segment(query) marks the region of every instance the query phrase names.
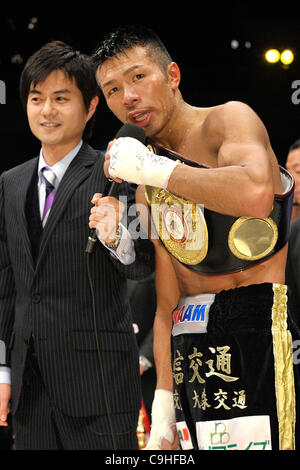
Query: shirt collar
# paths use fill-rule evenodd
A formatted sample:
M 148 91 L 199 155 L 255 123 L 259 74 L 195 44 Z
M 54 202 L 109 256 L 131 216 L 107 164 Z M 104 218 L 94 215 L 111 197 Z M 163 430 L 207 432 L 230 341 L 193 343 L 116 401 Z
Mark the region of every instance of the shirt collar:
M 42 150 L 41 148 L 39 158 L 38 170 L 39 178 L 41 174 L 41 170 L 46 167 L 47 168 L 51 168 L 55 174 L 58 180 L 58 183 L 60 183 L 68 167 L 77 154 L 81 147 L 83 142 L 84 141 L 80 140 L 79 144 L 73 149 L 64 157 L 52 166 L 47 165 L 47 163 L 45 162 Z

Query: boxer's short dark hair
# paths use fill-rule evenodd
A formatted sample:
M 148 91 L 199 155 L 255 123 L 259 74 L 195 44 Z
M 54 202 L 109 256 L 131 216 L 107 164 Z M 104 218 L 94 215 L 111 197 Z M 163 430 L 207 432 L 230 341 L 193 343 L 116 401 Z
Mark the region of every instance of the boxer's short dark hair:
M 159 65 L 162 70 L 166 75 L 167 67 L 172 61 L 170 54 L 156 33 L 149 28 L 139 25 L 133 26 L 125 26 L 119 27 L 113 30 L 99 43 L 92 56 L 96 69 L 102 65 L 105 61 L 114 57 L 119 53 L 126 54 L 126 50 L 139 46 L 143 47 L 147 50 L 147 54 Z

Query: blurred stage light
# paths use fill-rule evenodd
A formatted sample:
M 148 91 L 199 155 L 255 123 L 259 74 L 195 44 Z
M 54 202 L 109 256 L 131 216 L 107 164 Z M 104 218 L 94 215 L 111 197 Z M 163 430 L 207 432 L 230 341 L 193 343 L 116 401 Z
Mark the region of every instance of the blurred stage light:
M 11 57 L 10 62 L 14 65 L 19 65 L 23 63 L 23 58 L 21 54 L 17 53 L 15 54 Z
M 34 17 L 32 18 L 31 18 L 29 22 L 27 27 L 28 27 L 29 30 L 33 30 L 35 27 L 38 21 L 38 18 Z
M 281 53 L 280 58 L 281 62 L 285 65 L 288 65 L 292 63 L 294 59 L 294 54 L 291 50 L 287 49 Z
M 237 49 L 239 46 L 239 42 L 235 39 L 233 39 L 230 44 L 232 49 Z
M 279 61 L 280 59 L 280 52 L 276 49 L 271 49 L 267 51 L 266 50 L 265 57 L 266 61 L 270 63 L 275 63 Z
M 230 42 L 230 45 L 231 49 L 236 50 L 240 48 L 241 49 L 246 48 L 244 49 L 249 49 L 252 47 L 252 43 L 248 40 L 244 41 L 245 42 L 240 42 L 240 41 L 236 39 L 232 39 Z

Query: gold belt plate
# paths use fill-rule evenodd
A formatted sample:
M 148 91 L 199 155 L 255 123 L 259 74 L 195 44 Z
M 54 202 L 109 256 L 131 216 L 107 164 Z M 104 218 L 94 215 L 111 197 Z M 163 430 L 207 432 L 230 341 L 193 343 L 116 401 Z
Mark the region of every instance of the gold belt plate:
M 258 260 L 268 255 L 273 250 L 278 238 L 278 229 L 276 224 L 271 217 L 265 218 L 241 217 L 233 223 L 233 224 L 229 232 L 228 239 L 228 244 L 232 252 L 237 258 L 247 260 Z
M 174 257 L 184 264 L 193 265 L 197 265 L 206 257 L 208 249 L 208 232 L 206 223 L 201 205 L 195 203 L 176 196 L 163 189 L 149 186 L 145 186 L 145 196 L 148 203 L 151 207 L 152 218 L 156 229 L 160 238 L 167 249 Z

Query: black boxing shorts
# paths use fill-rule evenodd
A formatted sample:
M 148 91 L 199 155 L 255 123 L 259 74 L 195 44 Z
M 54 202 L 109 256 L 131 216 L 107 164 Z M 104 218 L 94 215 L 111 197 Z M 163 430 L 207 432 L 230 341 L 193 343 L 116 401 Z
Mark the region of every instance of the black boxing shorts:
M 296 403 L 298 399 L 299 377 L 293 349 L 293 338 L 287 326 L 287 289 L 285 285 L 265 283 L 221 292 L 217 294 L 205 294 L 181 299 L 173 314 L 172 346 L 173 364 L 174 401 L 178 431 L 182 449 L 217 450 L 294 450 L 296 446 Z

